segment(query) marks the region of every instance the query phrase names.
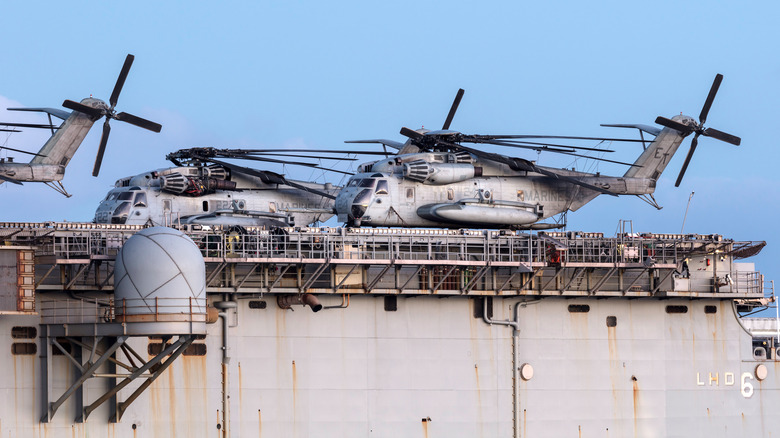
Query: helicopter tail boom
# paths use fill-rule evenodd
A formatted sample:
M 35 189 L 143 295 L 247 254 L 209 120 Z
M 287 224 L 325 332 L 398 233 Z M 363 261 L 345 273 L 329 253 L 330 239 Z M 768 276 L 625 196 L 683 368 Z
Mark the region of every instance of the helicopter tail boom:
M 656 138 L 642 154 L 637 159 L 624 175 L 625 178 L 649 178 L 653 180 L 657 180 L 663 172 L 682 142 L 686 135 L 668 127 L 659 132 Z M 677 116 L 673 119 L 682 123 L 686 121 L 694 122 L 690 117 L 684 116 Z

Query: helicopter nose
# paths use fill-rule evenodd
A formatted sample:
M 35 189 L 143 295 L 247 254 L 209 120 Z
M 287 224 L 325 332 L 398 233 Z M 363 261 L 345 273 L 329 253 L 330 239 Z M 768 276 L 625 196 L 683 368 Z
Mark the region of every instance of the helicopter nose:
M 371 195 L 371 190 L 367 189 L 364 189 L 357 194 L 352 201 L 352 205 L 350 211 L 353 218 L 357 219 L 362 217 L 365 213 L 368 207 L 369 202 Z
M 351 214 L 353 218 L 357 219 L 362 218 L 365 213 L 367 209 L 367 205 L 363 205 L 353 204 L 351 208 Z

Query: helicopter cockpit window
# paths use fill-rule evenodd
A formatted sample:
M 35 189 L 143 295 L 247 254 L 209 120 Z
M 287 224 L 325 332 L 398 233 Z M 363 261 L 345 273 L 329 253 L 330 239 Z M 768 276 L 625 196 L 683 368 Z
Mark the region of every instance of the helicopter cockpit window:
M 119 193 L 118 199 L 121 200 L 132 200 L 133 198 L 133 193 L 128 191 L 126 191 Z
M 147 202 L 146 193 L 142 192 L 140 192 L 135 194 L 134 207 L 145 207 L 147 206 Z
M 357 179 L 354 179 L 350 180 L 347 186 L 348 187 L 358 187 L 360 183 L 363 180 Z
M 373 187 L 376 181 L 375 179 L 368 178 L 361 180 L 359 187 L 364 187 L 369 188 Z
M 363 189 L 355 198 L 354 197 L 353 204 L 367 204 L 371 197 L 371 190 L 367 189 Z
M 377 184 L 375 194 L 380 195 L 387 195 L 389 192 L 389 188 L 388 181 L 386 180 L 379 180 Z
M 119 224 L 125 223 L 128 214 L 130 210 L 130 202 L 123 202 L 114 210 L 112 218 L 112 223 L 121 223 Z

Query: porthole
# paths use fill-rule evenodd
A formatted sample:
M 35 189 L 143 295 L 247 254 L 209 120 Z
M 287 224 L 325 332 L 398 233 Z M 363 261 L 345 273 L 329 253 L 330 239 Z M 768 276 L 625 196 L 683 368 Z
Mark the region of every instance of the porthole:
M 13 339 L 35 339 L 37 335 L 37 328 L 33 326 L 14 326 L 11 331 L 11 335 Z
M 688 307 L 684 305 L 670 305 L 666 306 L 666 313 L 671 314 L 683 314 L 688 312 Z
M 12 343 L 12 355 L 35 355 L 37 352 L 37 344 L 33 343 Z
M 568 311 L 571 313 L 585 313 L 589 312 L 590 309 L 589 305 L 585 304 L 574 304 L 568 306 Z
M 249 301 L 248 305 L 250 309 L 264 309 L 268 306 L 267 305 L 266 301 L 260 300 L 253 300 Z

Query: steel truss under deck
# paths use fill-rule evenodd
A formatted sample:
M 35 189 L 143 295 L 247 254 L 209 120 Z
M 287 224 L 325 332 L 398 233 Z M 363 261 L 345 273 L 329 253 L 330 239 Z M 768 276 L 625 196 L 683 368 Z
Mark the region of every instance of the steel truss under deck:
M 205 230 L 199 227 L 184 229 L 200 248 L 207 266 L 207 289 L 208 293 L 273 294 L 395 294 L 567 296 L 622 296 L 639 297 L 686 296 L 728 298 L 752 298 L 764 295 L 760 273 L 736 271 L 730 263 L 723 264 L 724 256 L 734 259 L 751 256 L 764 246 L 765 242 L 736 242 L 717 235 L 622 234 L 610 239 L 599 233 L 564 232 L 531 234 L 500 230 L 345 229 L 339 228 Z M 61 223 L 32 224 L 0 223 L 0 237 L 36 248 L 36 291 L 80 292 L 112 290 L 113 260 L 124 241 L 142 227 L 137 226 Z M 712 280 L 685 290 L 676 289 L 674 278 L 684 274 L 684 261 L 710 255 Z

